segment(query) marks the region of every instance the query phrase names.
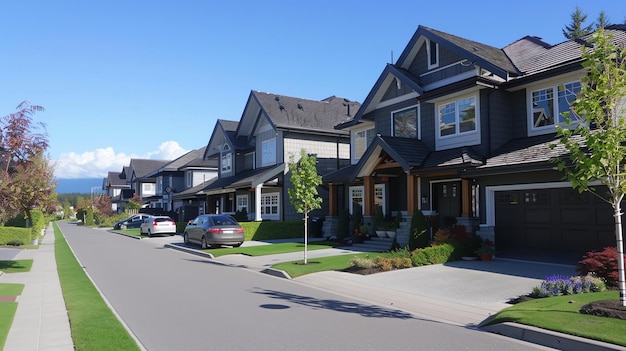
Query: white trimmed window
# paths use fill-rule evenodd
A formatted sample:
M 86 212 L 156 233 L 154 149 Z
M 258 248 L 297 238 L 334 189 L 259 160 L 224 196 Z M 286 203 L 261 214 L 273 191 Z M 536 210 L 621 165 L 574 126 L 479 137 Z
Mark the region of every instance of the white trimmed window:
M 353 186 L 349 188 L 350 197 L 349 210 L 351 214 L 354 213 L 355 207 L 354 205 L 357 204 L 361 207 L 361 212 L 364 213 L 364 186 Z M 376 206 L 382 206 L 383 213 L 386 213 L 384 184 L 375 184 L 374 193 Z
M 439 127 L 436 140 L 436 146 L 438 150 L 470 145 L 475 145 L 480 143 L 480 132 L 479 123 L 480 119 L 479 112 L 480 112 L 478 95 L 466 95 L 450 101 L 443 101 L 437 105 L 437 123 Z
M 392 112 L 392 120 L 393 136 L 399 137 L 410 138 L 418 138 L 418 110 L 416 106 L 410 108 L 398 111 Z
M 535 90 L 530 90 L 528 95 L 529 117 L 529 135 L 535 135 L 555 132 L 555 125 L 566 123 L 566 118 L 562 114 L 569 112 L 569 118 L 573 124 L 582 121 L 570 108 L 571 104 L 576 98 L 581 89 L 581 83 L 577 81 L 550 86 Z
M 438 44 L 430 40 L 426 40 L 426 44 L 428 59 L 428 69 L 433 69 L 438 67 L 439 65 L 439 51 Z
M 262 218 L 267 219 L 273 219 L 277 220 L 280 219 L 279 204 L 280 206 L 279 193 L 270 193 L 266 194 L 261 194 L 261 210 Z
M 230 147 L 226 144 L 225 144 L 221 152 L 221 172 L 223 173 L 227 173 L 231 172 L 232 168 L 232 153 Z
M 193 172 L 189 171 L 187 171 L 186 174 L 186 186 L 187 188 L 191 188 L 193 185 Z
M 264 166 L 276 164 L 276 138 L 272 138 L 262 142 L 262 156 L 261 165 Z
M 359 160 L 373 140 L 376 134 L 374 128 L 360 131 L 354 133 L 354 156 L 355 160 Z
M 249 212 L 248 203 L 248 196 L 246 195 L 237 195 L 236 200 L 236 205 L 237 211 L 243 211 L 245 208 L 246 212 Z

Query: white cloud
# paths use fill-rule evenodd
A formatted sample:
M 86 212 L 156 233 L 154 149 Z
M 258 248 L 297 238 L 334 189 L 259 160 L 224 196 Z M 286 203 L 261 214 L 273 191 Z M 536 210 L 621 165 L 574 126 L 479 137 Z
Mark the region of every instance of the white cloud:
M 166 160 L 173 160 L 181 156 L 189 151 L 184 149 L 176 141 L 166 141 L 161 144 L 156 151 L 149 152 L 143 155 L 116 153 L 112 147 L 100 148 L 93 151 L 86 151 L 80 154 L 73 152 L 61 154 L 58 160 L 54 160 L 55 168 L 55 177 L 59 179 L 72 178 L 103 178 L 107 176 L 108 172 L 121 172 L 124 166 L 129 166 L 131 158 Z

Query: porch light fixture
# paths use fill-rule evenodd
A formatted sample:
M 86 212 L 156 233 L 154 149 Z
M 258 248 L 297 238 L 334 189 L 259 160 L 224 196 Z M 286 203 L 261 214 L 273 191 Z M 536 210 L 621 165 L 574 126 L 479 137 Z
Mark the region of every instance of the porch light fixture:
M 423 205 L 424 204 L 428 204 L 429 199 L 427 195 L 422 195 L 421 200 Z

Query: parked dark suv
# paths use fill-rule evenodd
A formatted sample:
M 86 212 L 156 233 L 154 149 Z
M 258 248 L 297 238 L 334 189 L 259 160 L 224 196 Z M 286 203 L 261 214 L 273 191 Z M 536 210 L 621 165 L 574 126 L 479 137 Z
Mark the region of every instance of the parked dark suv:
M 117 230 L 122 229 L 122 226 L 125 226 L 126 229 L 135 228 L 139 228 L 144 219 L 148 218 L 151 215 L 140 213 L 136 215 L 134 215 L 124 220 L 116 222 L 113 227 L 113 229 Z

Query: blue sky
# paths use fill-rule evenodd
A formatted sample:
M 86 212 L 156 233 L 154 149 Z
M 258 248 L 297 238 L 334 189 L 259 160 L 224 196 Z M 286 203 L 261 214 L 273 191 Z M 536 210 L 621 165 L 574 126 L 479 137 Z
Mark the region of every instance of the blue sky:
M 478 1 L 454 4 L 444 1 L 306 1 L 201 1 L 191 0 L 169 1 L 44 1 L 0 1 L 0 46 L 0 116 L 10 114 L 25 99 L 47 110 L 35 115 L 35 120 L 46 123 L 50 143 L 49 156 L 56 164 L 56 178 L 105 177 L 108 171 L 120 172 L 131 158 L 173 159 L 190 150 L 207 145 L 217 119 L 239 120 L 250 91 L 255 90 L 316 100 L 334 95 L 362 102 L 387 63 L 399 56 L 418 26 L 422 25 L 500 48 L 527 35 L 539 36 L 548 43 L 556 44 L 565 40 L 561 32 L 578 4 L 588 16 L 587 22 L 595 21 L 600 11 L 605 11 L 611 23 L 623 23 L 626 16 L 624 0 L 570 1 L 566 0 Z

